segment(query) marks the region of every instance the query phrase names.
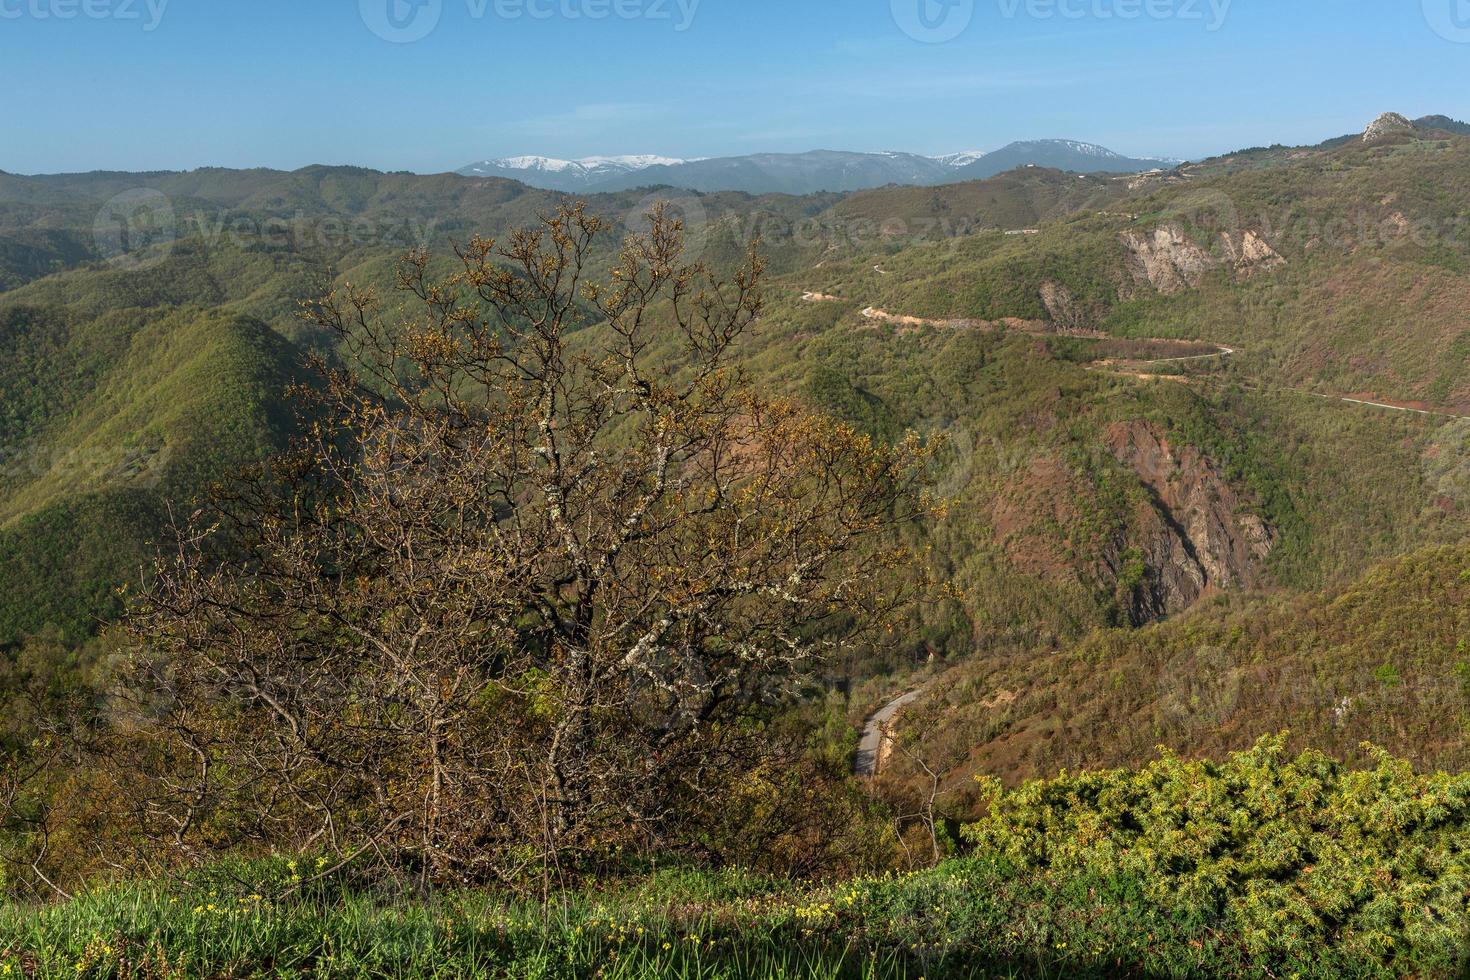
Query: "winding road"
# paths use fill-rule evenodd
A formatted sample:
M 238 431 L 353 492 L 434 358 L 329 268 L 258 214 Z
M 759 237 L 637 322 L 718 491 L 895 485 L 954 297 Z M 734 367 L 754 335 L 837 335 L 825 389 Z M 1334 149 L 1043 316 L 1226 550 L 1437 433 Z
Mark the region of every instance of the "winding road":
M 884 762 L 885 750 L 891 737 L 889 727 L 900 712 L 924 694 L 922 687 L 905 694 L 889 703 L 874 714 L 866 722 L 854 763 L 854 771 L 859 777 L 872 778 L 880 772 Z
M 1470 417 L 1451 413 L 1359 398 L 1321 393 L 1285 386 L 1270 388 L 1242 385 L 1247 388 L 1264 392 L 1273 390 L 1363 407 L 1459 421 L 1470 421 Z M 1152 343 L 1202 343 L 1214 345 L 1218 349 L 1212 353 L 1128 362 L 1140 368 L 1158 365 L 1187 363 L 1217 358 L 1228 359 L 1241 353 L 1239 348 L 1208 341 L 1189 341 L 1160 338 L 1150 338 L 1142 341 Z M 862 318 L 904 326 L 929 326 L 953 328 L 976 325 L 976 321 L 962 320 L 937 320 L 892 313 L 870 306 L 860 312 Z M 1188 384 L 1201 379 L 1176 375 L 1153 375 L 1118 369 L 1112 361 L 1098 361 L 1087 369 L 1148 381 L 1172 381 Z M 816 292 L 806 292 L 801 299 L 810 302 L 835 301 L 841 298 Z M 1050 331 L 1021 329 L 1009 326 L 1013 331 L 1040 336 L 1058 336 Z M 1134 338 L 1111 338 L 1100 335 L 1093 339 L 1138 339 Z
M 1470 417 L 1408 405 L 1311 391 L 1285 386 L 1245 386 L 1260 391 L 1274 390 L 1361 407 L 1459 421 L 1470 421 Z M 901 326 L 932 326 L 956 328 L 975 325 L 974 321 L 958 320 L 938 320 L 895 314 L 870 306 L 860 312 L 862 317 L 869 320 L 892 323 Z M 1196 341 L 1200 343 L 1211 343 L 1218 348 L 1214 353 L 1128 362 L 1129 366 L 1143 368 L 1161 365 L 1203 361 L 1214 358 L 1227 360 L 1239 354 L 1238 348 L 1207 341 Z M 1172 381 L 1189 384 L 1206 379 L 1179 375 L 1152 374 L 1126 370 L 1110 361 L 1100 361 L 1087 368 L 1144 381 Z M 835 301 L 841 298 L 809 290 L 801 298 L 809 302 Z M 882 276 L 890 275 L 880 264 L 873 266 L 872 272 Z M 1021 330 L 1018 332 L 1042 334 L 1050 332 Z M 1030 234 L 1031 229 L 1008 233 Z M 891 719 L 891 714 L 880 721 L 885 722 Z M 1110 339 L 1098 334 L 1097 339 Z M 862 755 L 860 751 L 859 768 L 862 764 Z M 903 706 L 899 703 L 894 713 Z

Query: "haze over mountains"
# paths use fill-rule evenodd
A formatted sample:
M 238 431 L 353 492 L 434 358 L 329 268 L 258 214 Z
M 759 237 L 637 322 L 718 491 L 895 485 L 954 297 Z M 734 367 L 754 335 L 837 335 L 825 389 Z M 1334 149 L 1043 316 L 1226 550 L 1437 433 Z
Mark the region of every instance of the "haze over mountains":
M 801 196 L 715 192 L 702 199 L 701 257 L 721 269 L 739 262 L 750 237 L 761 237 L 771 273 L 770 376 L 884 432 L 960 416 L 990 427 L 995 405 L 1066 392 L 1064 405 L 1036 408 L 1042 418 L 1074 418 L 1092 398 L 1132 392 L 1134 374 L 1083 369 L 1094 360 L 1204 357 L 1163 365 L 1170 377 L 1196 371 L 1198 388 L 1230 381 L 1323 397 L 1289 396 L 1275 444 L 1260 448 L 1260 486 L 1231 489 L 1237 500 L 1276 500 L 1261 516 L 1281 533 L 1276 581 L 1309 588 L 1364 567 L 1337 556 L 1381 558 L 1442 537 L 1419 533 L 1417 501 L 1458 498 L 1458 491 L 1403 486 L 1393 529 L 1347 545 L 1351 519 L 1332 510 L 1314 532 L 1273 487 L 1318 485 L 1327 469 L 1279 474 L 1288 446 L 1328 439 L 1302 406 L 1340 414 L 1347 398 L 1470 416 L 1463 241 L 1456 234 L 1428 243 L 1407 233 L 1425 222 L 1451 230 L 1464 208 L 1468 127 L 1447 117 L 1384 116 L 1360 133 L 1324 144 L 1250 149 L 1128 181 L 1061 171 L 1057 152 L 1105 174 L 1120 159 L 1078 144 L 1023 144 L 1008 149 L 1030 162 L 984 180 L 965 179 L 1017 158 L 968 153 L 941 160 L 902 154 L 814 154 L 677 162 L 664 158 L 518 162 L 525 176 L 647 184 L 668 170 L 810 181 L 853 160 L 883 167 L 874 179 L 896 183 L 945 169 L 949 182 Z M 556 210 L 564 193 L 496 177 L 388 173 L 353 167 L 310 167 L 292 172 L 259 169 L 0 177 L 0 447 L 13 447 L 0 497 L 0 645 L 50 627 L 78 639 L 117 611 L 116 585 L 156 540 L 162 492 L 184 499 L 237 463 L 273 451 L 292 418 L 281 393 L 309 350 L 325 345 L 294 314 L 327 275 L 391 284 L 398 259 L 416 244 L 443 250 L 478 233 L 498 236 Z M 1201 596 L 1188 554 L 1205 546 L 1173 540 L 1171 518 L 1134 523 L 1135 536 L 1096 541 L 1095 560 L 1076 561 L 1049 524 L 1028 530 L 978 482 L 973 503 L 1009 532 L 1008 543 L 969 572 L 994 613 L 1018 567 L 1056 584 L 1058 636 L 1075 623 L 1136 622 L 1178 612 Z M 910 339 L 923 334 L 979 345 L 964 363 L 994 366 L 1005 386 L 972 403 L 954 378 L 932 404 L 905 387 L 923 358 Z M 1099 495 L 1093 472 L 1069 475 L 1061 462 L 1018 481 L 1012 491 L 1090 501 Z M 1105 430 L 1140 416 L 1129 402 L 1088 436 L 1110 457 L 1153 438 L 1151 429 Z M 651 194 L 640 189 L 580 194 L 594 213 L 615 217 L 641 213 Z M 172 224 L 119 250 L 106 232 L 113 220 L 145 233 L 149 201 Z M 1033 589 L 996 614 L 1001 622 L 1044 620 Z M 1323 235 L 1349 214 L 1382 233 L 1361 241 Z M 1382 447 L 1359 448 L 1355 428 L 1336 456 L 1362 468 Z M 1018 418 L 974 438 L 1039 440 Z M 1117 591 L 1132 546 L 1143 555 L 1144 580 Z M 1221 555 L 1251 555 L 1245 530 L 1218 546 Z M 1229 582 L 1265 581 L 1248 560 L 1237 561 Z M 1201 501 L 1216 500 L 1217 471 L 1200 469 Z M 1191 390 L 1147 381 L 1141 390 L 1181 396 Z M 1222 196 L 1234 205 L 1222 216 L 1198 205 Z M 622 235 L 613 231 L 597 261 L 609 263 Z M 1425 522 L 1459 526 L 1437 505 Z M 807 376 L 817 355 L 836 375 Z M 1283 217 L 1282 187 L 1300 202 Z M 959 537 L 984 542 L 990 533 L 967 528 Z M 1210 443 L 1223 460 L 1245 451 Z M 1034 363 L 1037 335 L 1053 348 Z M 1412 475 L 1417 455 L 1392 470 Z
M 1470 127 L 1447 117 L 1384 113 L 1353 135 L 1324 143 L 1260 146 L 1119 180 L 1117 158 L 1080 144 L 1020 144 L 1007 155 L 808 154 L 701 161 L 642 158 L 515 161 L 523 177 L 637 185 L 617 192 L 555 191 L 494 175 L 386 173 L 356 166 L 0 177 L 0 702 L 23 706 L 42 681 L 96 701 L 120 650 L 111 629 L 127 605 L 120 584 L 144 582 L 176 524 L 240 469 L 279 459 L 303 426 L 324 427 L 312 364 L 345 362 L 357 341 L 298 316 L 303 298 L 367 290 L 398 317 L 403 253 L 422 245 L 441 270 L 456 267 L 451 246 L 481 235 L 499 240 L 576 200 L 609 222 L 585 263 L 586 281 L 604 282 L 649 203 L 681 193 L 643 186 L 667 171 L 733 180 L 915 180 L 842 194 L 703 193 L 684 250 L 718 277 L 739 268 L 754 237 L 765 263 L 759 322 L 728 360 L 756 392 L 806 407 L 881 449 L 933 436 L 934 515 L 910 531 L 946 596 L 904 614 L 896 649 L 861 650 L 839 665 L 851 699 L 798 707 L 834 732 L 818 747 L 840 767 L 850 749 L 843 710 L 863 719 L 898 691 L 921 691 L 895 720 L 912 753 L 889 753 L 877 778 L 939 790 L 958 821 L 991 805 L 976 774 L 1010 785 L 1068 770 L 1146 765 L 1161 744 L 1182 758 L 1217 757 L 1289 729 L 1290 744 L 1372 766 L 1365 742 L 1427 769 L 1469 770 L 1470 463 Z M 666 305 L 649 322 L 650 350 L 676 367 L 688 352 Z M 618 325 L 579 312 L 573 354 L 616 350 Z M 407 607 L 391 582 L 349 627 Z M 46 745 L 22 726 L 12 745 Z M 0 713 L 35 728 L 25 706 Z M 917 183 L 943 169 L 943 185 Z
M 988 178 L 1018 167 L 1035 166 L 1080 173 L 1132 173 L 1173 168 L 1180 160 L 1127 157 L 1101 146 L 1070 140 L 1038 140 L 1014 143 L 994 152 L 968 151 L 933 157 L 901 152 L 865 153 L 823 150 L 791 154 L 769 153 L 706 159 L 677 159 L 654 156 L 602 156 L 573 161 L 534 156 L 525 156 L 483 161 L 458 170 L 461 175 L 506 177 L 542 189 L 572 192 L 613 192 L 652 186 L 670 186 L 701 192 L 738 191 L 757 194 L 774 193 L 801 194 L 856 191 L 889 185 L 935 185 Z

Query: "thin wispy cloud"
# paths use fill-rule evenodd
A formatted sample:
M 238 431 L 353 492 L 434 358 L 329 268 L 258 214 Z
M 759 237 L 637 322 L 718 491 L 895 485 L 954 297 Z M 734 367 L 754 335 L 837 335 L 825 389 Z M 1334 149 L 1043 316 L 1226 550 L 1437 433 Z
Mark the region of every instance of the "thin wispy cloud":
M 564 136 L 571 132 L 579 133 L 590 132 L 666 116 L 671 108 L 666 104 L 627 102 L 609 102 L 578 105 L 565 112 L 529 117 L 497 124 L 497 130 L 508 135 L 534 137 Z

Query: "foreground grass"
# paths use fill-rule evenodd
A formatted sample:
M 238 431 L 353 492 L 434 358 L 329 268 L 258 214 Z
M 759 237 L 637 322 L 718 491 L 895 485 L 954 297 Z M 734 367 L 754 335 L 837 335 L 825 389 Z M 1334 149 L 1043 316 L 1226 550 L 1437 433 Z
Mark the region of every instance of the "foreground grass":
M 954 862 L 925 874 L 860 881 L 794 894 L 791 884 L 737 875 L 654 877 L 636 888 L 579 894 L 549 909 L 505 903 L 483 894 L 455 895 L 424 903 L 382 903 L 364 895 L 332 893 L 275 902 L 240 885 L 181 890 L 156 884 L 109 889 L 48 909 L 12 909 L 0 914 L 0 976 L 168 977 L 201 976 L 372 976 L 549 978 L 744 977 L 912 978 L 927 977 L 1217 976 L 1244 968 L 1240 952 L 1211 931 L 1136 905 L 1118 905 L 1119 891 L 1105 882 L 1058 883 L 1020 877 L 990 863 Z
M 46 910 L 13 908 L 0 914 L 0 977 L 283 977 L 728 978 L 1148 977 L 1453 975 L 1453 962 L 1357 962 L 1326 946 L 1281 960 L 1249 953 L 1224 922 L 1146 902 L 1138 881 L 1024 874 L 997 862 L 973 860 L 949 863 L 932 872 L 854 882 L 802 892 L 785 883 L 740 875 L 658 875 L 637 887 L 579 894 L 549 909 L 509 903 L 481 894 L 450 895 L 430 902 L 386 903 L 361 894 L 331 893 L 275 901 L 239 882 L 191 888 L 143 885 L 104 890 Z
M 448 894 L 426 901 L 392 901 L 337 880 L 302 886 L 321 866 L 287 859 L 213 866 L 189 884 L 143 883 L 110 887 L 49 908 L 0 908 L 0 977 L 331 977 L 694 978 L 804 977 L 865 980 L 967 977 L 1465 977 L 1470 939 L 1470 775 L 1422 774 L 1383 754 L 1374 770 L 1350 769 L 1316 752 L 1290 756 L 1281 735 L 1215 764 L 1167 756 L 1142 770 L 1064 775 L 1008 792 L 991 783 L 989 815 L 964 831 L 978 855 L 930 871 L 812 886 L 742 873 L 661 872 L 632 883 L 587 887 L 544 905 L 519 903 L 485 891 Z

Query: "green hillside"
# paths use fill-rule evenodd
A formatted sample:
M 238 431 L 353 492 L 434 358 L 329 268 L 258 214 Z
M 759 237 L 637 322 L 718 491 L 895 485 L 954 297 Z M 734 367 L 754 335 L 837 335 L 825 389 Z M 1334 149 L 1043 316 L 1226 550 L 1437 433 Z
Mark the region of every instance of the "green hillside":
M 807 288 L 919 317 L 1055 320 L 1042 296 L 1045 287 L 1061 294 L 1071 323 L 1129 337 L 1179 337 L 1241 346 L 1232 367 L 1237 377 L 1328 392 L 1363 394 L 1466 413 L 1470 408 L 1465 368 L 1470 334 L 1470 304 L 1464 295 L 1463 276 L 1469 267 L 1470 139 L 1444 134 L 1369 145 L 1356 142 L 1328 150 L 1303 150 L 1254 169 L 1211 161 L 1173 175 L 1137 179 L 1137 190 L 1104 206 L 1043 223 L 1038 235 L 981 234 L 882 253 L 876 251 L 811 272 Z M 1151 244 L 1159 229 L 1175 229 L 1179 235 L 1150 256 L 1173 281 L 1162 286 L 1146 277 L 1127 239 Z M 1248 236 L 1267 246 L 1252 258 L 1240 254 Z M 881 258 L 886 276 L 874 277 L 871 265 Z
M 505 181 L 387 174 L 354 168 L 313 167 L 299 172 L 201 170 L 188 173 L 88 174 L 29 178 L 0 174 L 0 340 L 4 446 L 13 475 L 0 498 L 7 577 L 31 583 L 15 597 L 3 634 L 10 639 L 53 622 L 77 636 L 118 609 L 105 582 L 122 580 L 157 539 L 163 504 L 174 492 L 191 494 L 278 443 L 288 409 L 279 398 L 282 377 L 299 369 L 299 346 L 321 346 L 295 316 L 299 302 L 335 280 L 388 286 L 402 252 L 421 241 L 446 254 L 451 243 L 527 224 L 565 198 Z M 739 261 L 749 238 L 758 236 L 776 269 L 801 269 L 832 248 L 849 249 L 852 214 L 831 212 L 835 194 L 805 198 L 712 194 L 683 199 L 691 247 L 719 267 Z M 153 250 L 116 259 L 92 227 L 116 200 L 141 193 L 162 195 L 173 223 Z M 589 206 L 613 222 L 597 254 L 606 262 L 657 190 L 598 196 Z M 1026 198 L 1054 210 L 1063 184 L 1050 174 L 998 179 L 986 198 L 1003 210 Z M 971 218 L 993 225 L 983 202 L 970 202 Z M 69 582 L 50 596 L 46 582 Z
M 118 310 L 88 322 L 71 311 L 12 306 L 3 315 L 4 373 L 0 375 L 0 402 L 6 406 L 7 479 L 0 500 L 0 642 L 8 643 L 51 624 L 78 640 L 119 609 L 116 587 L 135 576 L 159 546 L 169 507 L 183 508 L 213 481 L 281 446 L 293 423 L 284 392 L 300 369 L 301 353 L 260 322 L 221 311 L 196 309 Z
M 965 785 L 972 774 L 992 774 L 1012 783 L 1072 770 L 1142 765 L 1162 746 L 1192 758 L 1213 758 L 1248 748 L 1264 733 L 1290 730 L 1293 745 L 1313 747 L 1356 763 L 1371 762 L 1369 743 L 1428 770 L 1463 771 L 1470 763 L 1470 564 L 1470 549 L 1462 543 L 1418 552 L 1382 563 L 1348 586 L 1318 593 L 1221 596 L 1172 621 L 1140 630 L 1102 630 L 1056 652 L 1034 651 L 1031 656 L 966 662 L 937 681 L 931 699 L 911 716 L 911 733 L 931 762 L 947 768 L 961 799 L 975 800 Z
M 763 388 L 791 393 L 888 441 L 910 428 L 949 439 L 934 476 L 947 514 L 919 534 L 955 597 L 917 614 L 904 655 L 1028 673 L 1102 629 L 1131 642 L 1135 629 L 1238 594 L 1276 590 L 1269 603 L 1344 585 L 1380 561 L 1465 538 L 1462 422 L 1391 407 L 1470 413 L 1470 306 L 1463 287 L 1470 242 L 1452 233 L 1470 212 L 1470 140 L 1437 127 L 1381 141 L 1248 151 L 1163 174 L 1131 179 L 1085 178 L 1032 168 L 973 184 L 797 198 L 715 194 L 684 198 L 691 248 L 722 269 L 757 235 L 772 262 L 766 310 L 740 361 Z M 201 170 L 189 173 L 0 177 L 0 234 L 11 277 L 0 297 L 4 437 L 12 476 L 0 497 L 0 555 L 7 588 L 0 640 L 56 626 L 79 638 L 118 609 L 112 589 L 135 572 L 157 541 L 167 512 L 237 465 L 270 453 L 290 427 L 282 393 L 306 349 L 326 346 L 294 317 L 298 302 L 333 281 L 390 287 L 395 259 L 422 233 L 450 268 L 447 243 L 529 222 L 564 198 L 504 181 L 311 167 L 299 172 Z M 137 188 L 166 196 L 180 232 L 138 263 L 103 262 L 89 229 L 106 202 Z M 651 190 L 593 198 L 588 207 L 614 219 L 595 261 L 606 262 Z M 857 680 L 901 663 L 874 659 L 855 666 Z M 1286 709 L 1240 739 L 1293 720 Z

